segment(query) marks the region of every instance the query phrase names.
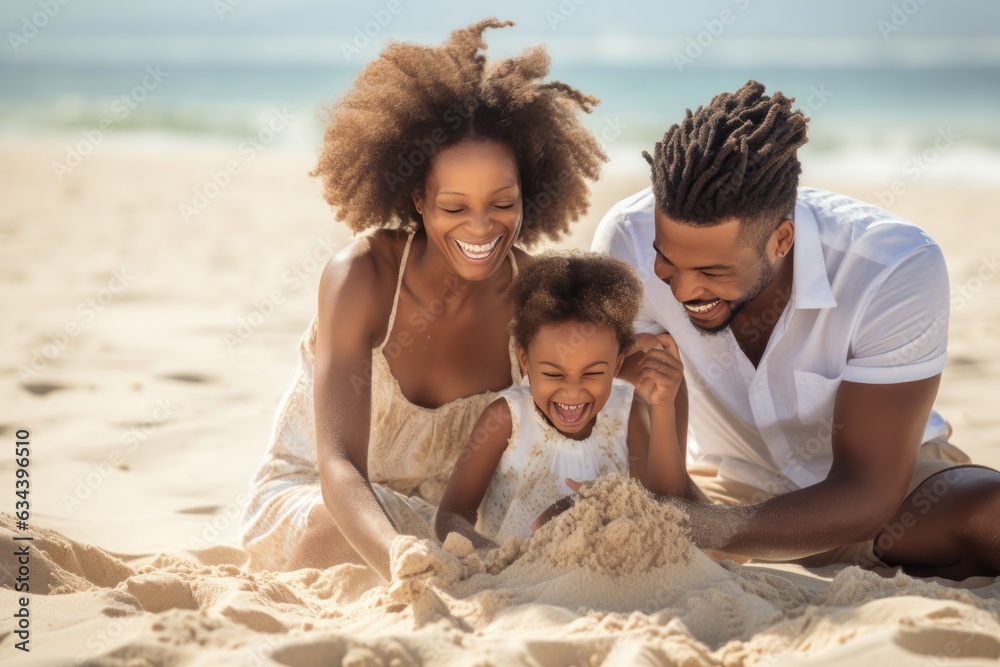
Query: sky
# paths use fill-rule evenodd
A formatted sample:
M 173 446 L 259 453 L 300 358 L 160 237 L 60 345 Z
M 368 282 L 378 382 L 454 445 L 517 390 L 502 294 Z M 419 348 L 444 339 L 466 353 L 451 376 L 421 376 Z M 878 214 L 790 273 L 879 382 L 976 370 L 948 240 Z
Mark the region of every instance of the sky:
M 653 64 L 696 42 L 712 47 L 705 50 L 705 61 L 729 64 L 747 59 L 794 66 L 893 64 L 924 66 L 960 64 L 1000 65 L 1000 3 L 990 0 L 852 0 L 817 2 L 798 0 L 708 0 L 700 1 L 524 0 L 445 2 L 402 0 L 321 1 L 175 0 L 168 2 L 130 2 L 123 0 L 6 0 L 0 7 L 0 22 L 6 42 L 0 49 L 0 65 L 43 63 L 104 64 L 139 58 L 182 63 L 204 62 L 353 64 L 347 56 L 356 47 L 356 60 L 371 59 L 386 39 L 438 42 L 453 29 L 487 16 L 516 20 L 518 29 L 499 33 L 489 41 L 498 56 L 543 41 L 557 61 Z

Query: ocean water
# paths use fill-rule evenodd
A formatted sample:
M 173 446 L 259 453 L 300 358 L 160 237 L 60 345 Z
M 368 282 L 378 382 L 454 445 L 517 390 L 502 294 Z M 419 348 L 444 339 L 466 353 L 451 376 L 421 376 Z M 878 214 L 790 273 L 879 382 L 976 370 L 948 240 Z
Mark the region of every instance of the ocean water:
M 706 103 L 718 92 L 734 90 L 751 78 L 797 99 L 796 103 L 810 118 L 810 141 L 801 153 L 807 178 L 884 184 L 897 180 L 1000 187 L 1000 66 L 890 67 L 719 66 L 679 69 L 671 62 L 657 64 L 554 65 L 551 76 L 599 97 L 603 103 L 583 121 L 602 139 L 611 158 L 610 171 L 639 172 L 647 168 L 639 152 L 650 148 L 687 109 Z M 0 136 L 42 136 L 66 142 L 68 152 L 93 140 L 160 142 L 165 146 L 232 144 L 251 138 L 267 138 L 268 150 L 315 151 L 322 137 L 322 106 L 333 101 L 352 84 L 358 67 L 295 63 L 273 66 L 245 63 L 146 65 L 8 63 L 0 65 Z M 289 120 L 273 138 L 267 130 L 277 116 Z

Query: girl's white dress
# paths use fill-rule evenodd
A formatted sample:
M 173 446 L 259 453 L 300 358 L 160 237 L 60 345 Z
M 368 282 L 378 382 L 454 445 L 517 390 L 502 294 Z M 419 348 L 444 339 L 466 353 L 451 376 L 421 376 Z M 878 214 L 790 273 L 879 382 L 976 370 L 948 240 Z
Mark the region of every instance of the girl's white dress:
M 525 538 L 531 535 L 531 525 L 540 514 L 553 503 L 572 492 L 564 480 L 590 481 L 608 473 L 617 472 L 625 476 L 629 474 L 627 435 L 634 390 L 633 385 L 618 379 L 614 380 L 610 398 L 597 417 L 590 436 L 583 440 L 572 440 L 554 428 L 533 402 L 527 378 L 498 394 L 507 401 L 511 413 L 512 425 L 511 436 L 479 510 L 477 532 L 500 542 L 513 535 Z

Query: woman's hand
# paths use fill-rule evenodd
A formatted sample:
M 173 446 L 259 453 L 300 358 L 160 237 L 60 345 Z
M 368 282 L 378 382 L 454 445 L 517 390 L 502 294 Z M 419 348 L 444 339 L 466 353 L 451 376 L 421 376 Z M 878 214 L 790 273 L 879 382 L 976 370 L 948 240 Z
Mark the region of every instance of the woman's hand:
M 650 334 L 637 334 L 634 348 L 643 350 L 646 354 L 640 363 L 636 392 L 652 407 L 666 407 L 673 408 L 679 387 L 683 379 L 683 367 L 677 346 L 672 337 L 667 332 L 654 336 Z

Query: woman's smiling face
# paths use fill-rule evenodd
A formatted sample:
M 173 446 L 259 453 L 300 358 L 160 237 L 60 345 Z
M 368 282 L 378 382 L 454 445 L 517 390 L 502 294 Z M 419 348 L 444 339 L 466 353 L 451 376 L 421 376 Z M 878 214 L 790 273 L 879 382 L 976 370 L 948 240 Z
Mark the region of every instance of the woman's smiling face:
M 414 201 L 421 214 L 428 241 L 440 250 L 458 275 L 467 280 L 476 281 L 486 279 L 498 269 L 518 236 L 523 216 L 519 172 L 513 150 L 506 144 L 483 140 L 467 140 L 436 152 L 427 177 L 423 195 L 415 194 Z

